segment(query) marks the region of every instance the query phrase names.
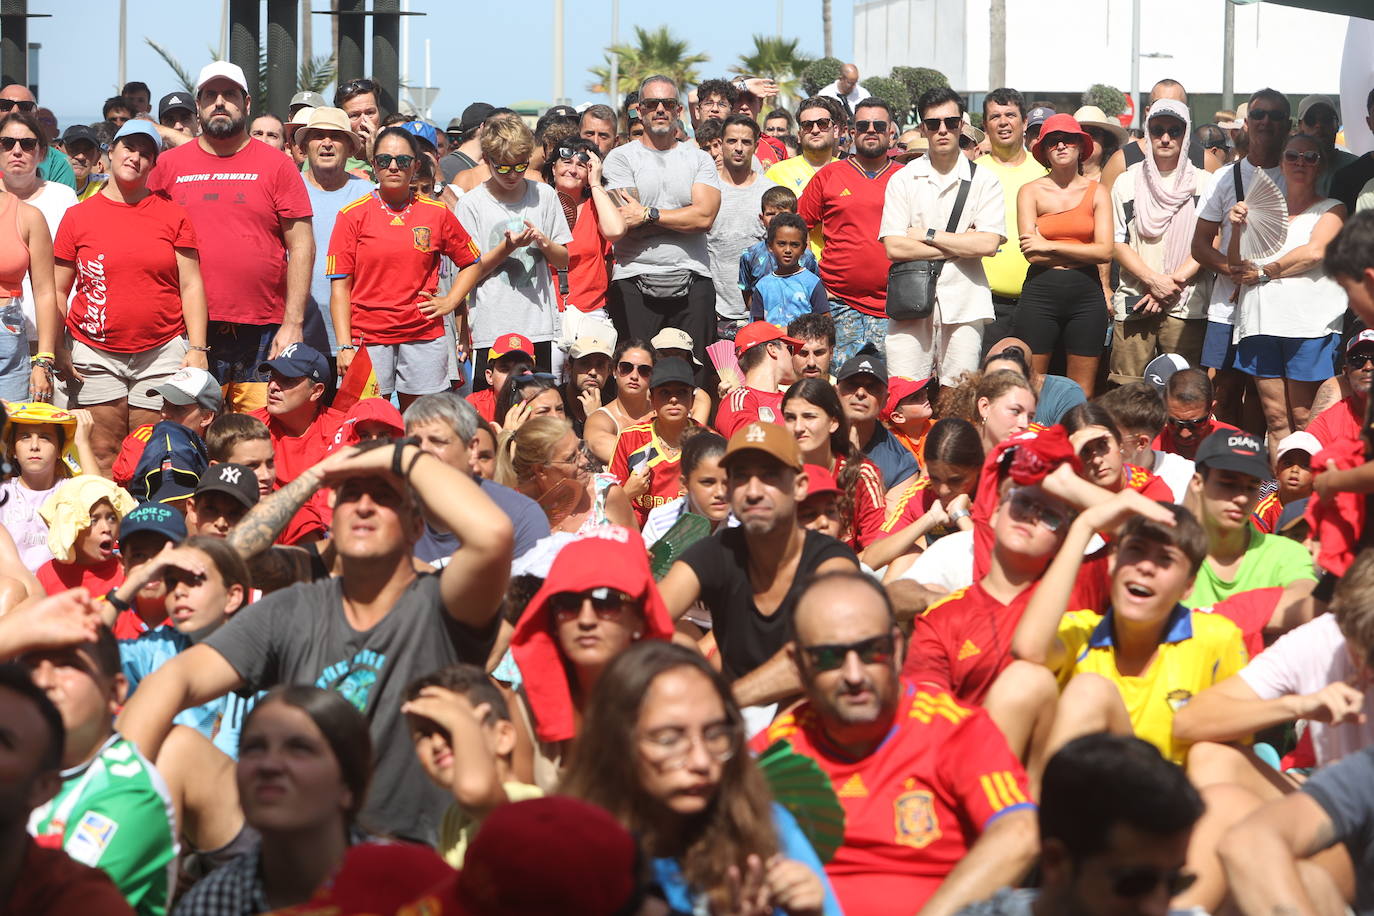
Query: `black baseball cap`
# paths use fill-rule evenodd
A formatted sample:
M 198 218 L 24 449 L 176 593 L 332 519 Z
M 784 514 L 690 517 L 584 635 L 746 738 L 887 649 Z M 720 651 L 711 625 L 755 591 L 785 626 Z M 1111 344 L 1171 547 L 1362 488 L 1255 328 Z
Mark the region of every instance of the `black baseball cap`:
M 286 347 L 277 358 L 259 364 L 259 371 L 274 370 L 288 378 L 308 378 L 312 381 L 328 385 L 332 376 L 329 361 L 318 351 L 304 343 L 295 343 Z
M 457 130 L 466 132 L 482 124 L 496 110 L 491 104 L 483 102 L 474 102 L 465 108 L 460 119 L 456 125 L 452 120 L 448 126 L 449 131 Z
M 1195 465 L 1200 468 L 1204 467 L 1245 473 L 1262 481 L 1273 477 L 1264 443 L 1259 438 L 1247 432 L 1234 430 L 1220 430 L 1208 436 L 1198 448 L 1195 458 Z
M 208 492 L 220 492 L 231 496 L 246 508 L 254 507 L 259 500 L 258 482 L 252 469 L 240 464 L 230 463 L 212 464 L 204 471 L 194 492 L 196 496 Z
M 159 120 L 166 116 L 171 110 L 182 109 L 194 114 L 196 110 L 193 98 L 190 93 L 183 91 L 177 91 L 165 95 L 158 103 L 158 114 Z
M 579 117 L 577 110 L 571 106 L 562 104 L 552 106 L 545 111 L 542 118 L 546 119 L 554 117 L 564 117 L 575 118 Z
M 82 142 L 88 142 L 100 149 L 101 144 L 99 138 L 89 126 L 82 124 L 74 124 L 65 130 L 61 138 L 64 145 L 69 146 L 73 143 Z
M 873 376 L 884 385 L 888 384 L 889 377 L 886 362 L 875 350 L 866 346 L 844 363 L 836 374 L 837 381 L 846 379 L 859 374 L 868 374 Z
M 669 384 L 683 384 L 695 388 L 695 379 L 691 368 L 686 361 L 678 357 L 668 357 L 658 361 L 654 366 L 650 390 Z

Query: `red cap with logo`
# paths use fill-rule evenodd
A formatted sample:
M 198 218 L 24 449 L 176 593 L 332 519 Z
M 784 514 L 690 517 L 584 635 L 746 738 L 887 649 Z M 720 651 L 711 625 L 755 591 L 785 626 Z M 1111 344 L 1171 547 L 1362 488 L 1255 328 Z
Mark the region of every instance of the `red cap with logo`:
M 523 352 L 533 360 L 535 355 L 534 345 L 527 336 L 516 333 L 507 333 L 501 335 L 495 340 L 488 351 L 488 360 L 494 360 L 513 352 Z
M 778 327 L 768 322 L 756 321 L 745 326 L 738 331 L 734 341 L 736 356 L 741 355 L 746 351 L 758 345 L 774 341 L 781 341 L 786 343 L 791 347 L 801 346 L 802 341 L 788 336 Z

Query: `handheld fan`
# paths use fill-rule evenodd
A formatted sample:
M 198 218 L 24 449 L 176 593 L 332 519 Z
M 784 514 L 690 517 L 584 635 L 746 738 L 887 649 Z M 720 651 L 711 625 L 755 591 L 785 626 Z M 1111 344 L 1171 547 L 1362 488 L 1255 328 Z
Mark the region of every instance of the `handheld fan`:
M 733 387 L 743 386 L 743 375 L 739 370 L 738 360 L 734 348 L 734 342 L 729 340 L 721 340 L 706 347 L 707 354 L 722 381 Z
M 1288 228 L 1288 205 L 1283 193 L 1274 181 L 1264 171 L 1256 169 L 1251 187 L 1246 194 L 1247 215 L 1240 241 L 1240 254 L 1245 260 L 1254 261 L 1272 256 L 1280 251 L 1286 240 Z
M 794 752 L 786 742 L 778 741 L 762 752 L 756 761 L 770 787 L 776 801 L 791 813 L 822 863 L 828 863 L 843 842 L 845 825 L 845 812 L 829 779 L 812 758 Z
M 687 512 L 683 514 L 673 526 L 651 546 L 649 553 L 652 573 L 656 581 L 662 579 L 687 548 L 710 534 L 711 524 L 707 518 Z

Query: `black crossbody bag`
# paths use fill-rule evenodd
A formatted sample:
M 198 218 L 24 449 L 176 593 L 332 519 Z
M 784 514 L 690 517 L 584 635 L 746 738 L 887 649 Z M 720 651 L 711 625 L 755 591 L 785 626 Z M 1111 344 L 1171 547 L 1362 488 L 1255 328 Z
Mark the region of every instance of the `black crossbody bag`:
M 946 260 L 916 260 L 893 263 L 889 270 L 886 303 L 886 314 L 889 319 L 903 321 L 926 319 L 932 315 L 936 301 L 936 288 Z M 976 165 L 970 161 L 970 178 L 960 182 L 960 186 L 947 228 L 947 232 L 954 232 L 966 203 Z

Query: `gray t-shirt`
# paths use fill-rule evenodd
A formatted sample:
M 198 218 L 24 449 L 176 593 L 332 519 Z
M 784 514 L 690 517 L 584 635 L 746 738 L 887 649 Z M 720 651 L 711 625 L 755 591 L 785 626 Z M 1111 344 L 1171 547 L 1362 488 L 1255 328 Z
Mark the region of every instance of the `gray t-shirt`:
M 491 346 L 498 336 L 512 332 L 525 335 L 533 342 L 549 341 L 558 337 L 558 313 L 550 266 L 537 245 L 531 244 L 516 250 L 478 284 L 472 296 L 471 315 L 473 347 L 484 349 Z M 548 185 L 526 180 L 525 194 L 518 202 L 509 204 L 495 199 L 484 184 L 460 198 L 455 214 L 476 245 L 485 253 L 502 243 L 506 230 L 518 235 L 528 221 L 553 242 L 566 245 L 573 239 L 556 192 Z
M 361 820 L 367 829 L 433 843 L 444 811 L 452 802 L 451 794 L 430 782 L 417 760 L 401 709 L 404 688 L 412 679 L 460 662 L 484 665 L 497 631 L 497 620 L 483 633 L 455 621 L 442 607 L 438 575 L 418 575 L 387 615 L 368 631 L 355 630 L 344 615 L 341 579 L 330 578 L 277 591 L 244 609 L 204 641 L 223 656 L 247 683 L 239 694 L 249 696 L 279 684 L 312 685 L 335 691 L 357 707 L 369 720 L 376 766 Z
M 518 559 L 551 533 L 547 515 L 534 500 L 515 490 L 487 479 L 478 479 L 479 488 L 506 514 L 513 524 L 515 536 L 513 558 Z M 437 531 L 427 523 L 413 551 L 415 558 L 439 568 L 446 566 L 454 552 L 462 545 L 459 539 L 454 533 Z
M 1374 747 L 1367 747 L 1331 766 L 1322 768 L 1306 782 L 1301 791 L 1306 792 L 1320 805 L 1332 822 L 1337 840 L 1345 845 L 1355 866 L 1356 883 L 1355 912 L 1364 916 L 1374 913 Z
M 745 250 L 765 236 L 760 220 L 761 196 L 777 184 L 757 172 L 752 183 L 744 188 L 721 183 L 721 205 L 715 221 L 707 235 L 711 273 L 716 294 L 716 311 L 722 318 L 743 319 L 748 318 L 739 284 L 739 260 Z
M 677 209 L 691 205 L 693 185 L 702 183 L 718 190 L 722 186 L 710 154 L 688 143 L 680 143 L 665 151 L 658 151 L 637 140 L 614 149 L 606 156 L 603 171 L 608 190 L 633 189 L 642 205 L 663 210 Z M 615 262 L 612 279 L 616 280 L 687 269 L 702 277 L 711 277 L 706 233 L 686 233 L 655 226 L 634 229 L 614 245 Z
M 318 187 L 307 178 L 305 184 L 313 213 L 312 229 L 315 242 L 315 258 L 310 285 L 306 321 L 306 343 L 318 349 L 318 332 L 310 333 L 317 316 L 322 324 L 329 350 L 321 350 L 328 355 L 337 355 L 337 345 L 330 312 L 331 280 L 326 276 L 325 265 L 330 240 L 338 213 L 345 206 L 369 193 L 376 186 L 364 179 L 350 175 L 346 183 L 337 190 L 327 191 Z

